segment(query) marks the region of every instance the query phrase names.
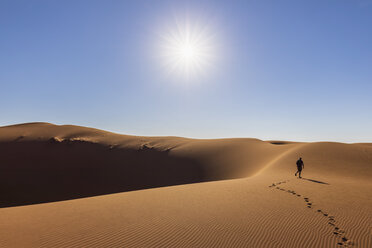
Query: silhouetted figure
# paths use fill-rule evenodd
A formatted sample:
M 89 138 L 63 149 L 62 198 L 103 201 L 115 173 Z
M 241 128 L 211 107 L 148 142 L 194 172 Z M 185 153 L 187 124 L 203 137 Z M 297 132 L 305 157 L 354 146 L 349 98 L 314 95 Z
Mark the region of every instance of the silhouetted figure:
M 296 163 L 297 167 L 297 172 L 295 174 L 296 177 L 298 173 L 299 174 L 299 178 L 303 178 L 301 176 L 302 169 L 304 168 L 304 161 L 303 163 L 301 156 L 297 161 Z

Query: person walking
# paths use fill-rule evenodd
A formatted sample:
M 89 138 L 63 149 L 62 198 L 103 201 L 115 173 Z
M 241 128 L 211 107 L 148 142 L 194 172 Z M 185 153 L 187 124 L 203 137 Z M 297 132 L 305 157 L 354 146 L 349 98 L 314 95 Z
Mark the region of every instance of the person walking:
M 296 164 L 297 166 L 297 173 L 296 171 L 295 175 L 296 177 L 298 173 L 299 174 L 299 178 L 303 178 L 301 176 L 302 169 L 304 168 L 304 163 L 301 157 L 297 160 Z

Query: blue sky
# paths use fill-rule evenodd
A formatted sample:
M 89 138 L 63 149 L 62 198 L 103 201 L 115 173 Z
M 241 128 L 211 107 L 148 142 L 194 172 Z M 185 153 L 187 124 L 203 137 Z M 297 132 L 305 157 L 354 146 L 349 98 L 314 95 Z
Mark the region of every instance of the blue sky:
M 163 135 L 205 138 L 238 137 L 310 141 L 372 142 L 372 1 L 355 0 L 285 1 L 272 0 L 248 1 L 152 1 L 148 0 L 104 1 L 91 0 L 87 1 L 38 1 L 0 0 L 0 125 L 37 121 L 88 126 L 126 134 L 158 136 Z M 179 20 L 190 19 L 201 27 L 207 26 L 213 35 L 216 60 L 213 69 L 201 76 L 190 80 L 169 76 L 159 67 L 162 59 L 156 56 L 160 37 Z

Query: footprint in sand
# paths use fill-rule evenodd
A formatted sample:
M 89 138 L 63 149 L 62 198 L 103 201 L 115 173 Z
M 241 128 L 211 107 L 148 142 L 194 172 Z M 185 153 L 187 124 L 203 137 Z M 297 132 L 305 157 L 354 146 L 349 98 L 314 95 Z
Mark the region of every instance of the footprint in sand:
M 341 246 L 351 246 L 353 245 L 352 241 L 344 236 L 344 237 L 341 238 L 341 242 L 336 243 Z
M 344 234 L 346 232 L 344 230 L 340 229 L 340 228 L 335 226 L 335 228 L 333 229 L 337 230 L 335 231 L 341 234 Z
M 283 183 L 286 183 L 288 181 L 282 181 L 284 182 L 271 183 L 273 184 L 267 187 L 274 187 Z M 277 186 L 277 188 L 278 188 L 278 187 Z
M 336 226 L 334 216 L 329 216 L 329 214 L 324 212 L 320 209 L 318 209 L 315 211 L 324 215 L 322 216 L 328 217 L 328 224 L 335 227 L 334 228 L 333 234 L 339 237 L 342 237 L 340 241 L 336 244 L 345 247 L 349 247 L 353 246 L 353 242 L 349 239 L 344 236 L 345 231 L 341 230 L 340 228 Z M 298 197 L 301 197 L 301 195 L 296 193 L 295 191 L 278 187 L 275 188 L 288 193 L 290 193 Z M 304 201 L 306 202 L 306 206 L 311 209 L 313 206 L 313 204 L 308 197 L 303 197 Z M 275 183 L 277 184 L 274 183 L 268 187 L 274 187 L 279 184 L 286 183 L 286 181 L 282 181 L 284 182 Z

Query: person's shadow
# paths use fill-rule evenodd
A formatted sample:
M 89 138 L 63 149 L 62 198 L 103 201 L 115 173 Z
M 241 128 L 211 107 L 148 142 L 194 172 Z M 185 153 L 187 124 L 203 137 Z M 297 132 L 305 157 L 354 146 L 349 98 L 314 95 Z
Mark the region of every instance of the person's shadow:
M 316 183 L 329 185 L 329 183 L 324 182 L 312 179 L 302 177 L 304 178 L 301 179 Z

